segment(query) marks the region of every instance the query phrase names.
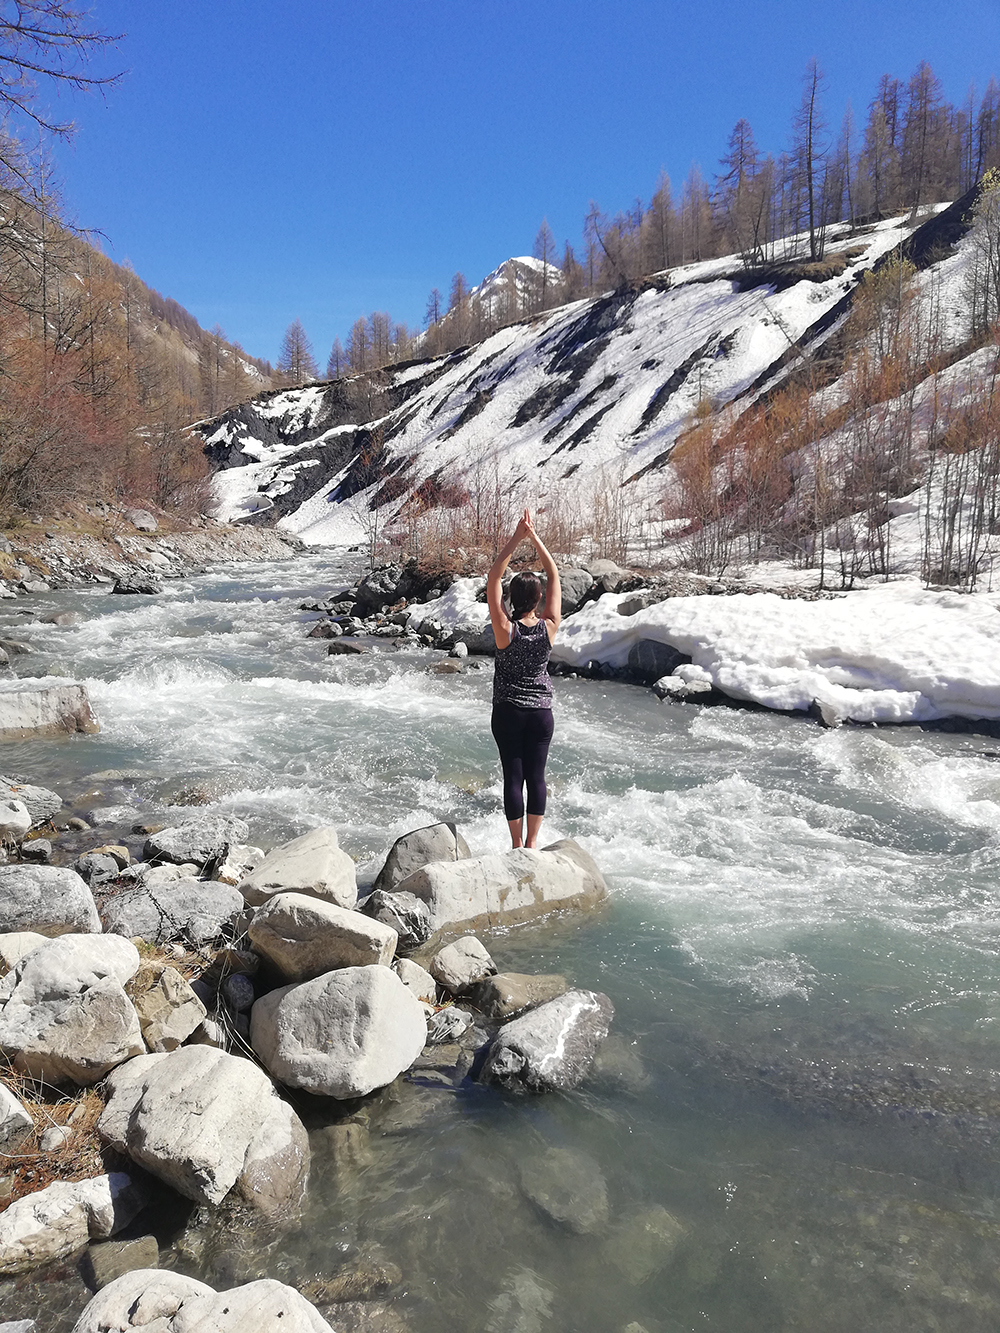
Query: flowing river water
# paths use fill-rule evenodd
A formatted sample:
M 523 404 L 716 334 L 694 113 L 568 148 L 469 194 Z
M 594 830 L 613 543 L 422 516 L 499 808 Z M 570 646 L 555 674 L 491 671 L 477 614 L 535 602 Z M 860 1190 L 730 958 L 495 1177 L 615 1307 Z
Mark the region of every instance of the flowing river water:
M 613 893 L 606 912 L 513 930 L 487 941 L 501 970 L 565 973 L 575 984 L 607 992 L 617 1010 L 609 1068 L 576 1094 L 514 1101 L 475 1085 L 400 1084 L 357 1108 L 370 1139 L 354 1171 L 327 1153 L 324 1127 L 337 1108 L 303 1106 L 315 1154 L 304 1222 L 262 1243 L 184 1230 L 184 1213 L 158 1221 L 163 1259 L 220 1286 L 266 1274 L 299 1283 L 330 1274 L 353 1255 L 375 1252 L 402 1272 L 391 1302 L 413 1333 L 617 1333 L 634 1321 L 650 1333 L 711 1329 L 734 1333 L 994 1330 L 1000 1323 L 1000 1073 L 999 753 L 993 740 L 904 729 L 825 731 L 806 721 L 756 711 L 660 704 L 650 691 L 615 683 L 557 679 L 548 837 L 574 836 L 598 859 Z M 374 651 L 360 658 L 328 657 L 298 603 L 346 584 L 351 572 L 335 556 L 311 556 L 279 564 L 234 567 L 170 584 L 157 598 L 116 598 L 92 589 L 31 599 L 35 611 L 79 610 L 83 622 L 62 628 L 28 621 L 25 602 L 0 604 L 1 634 L 31 643 L 18 674 L 65 674 L 87 682 L 103 729 L 98 736 L 0 746 L 0 768 L 70 793 L 95 825 L 90 843 L 137 820 L 197 814 L 171 805 L 186 788 L 201 787 L 213 812 L 232 811 L 250 820 L 252 841 L 267 845 L 329 822 L 370 881 L 394 837 L 425 822 L 455 819 L 475 853 L 504 848 L 498 765 L 489 731 L 490 662 L 456 676 L 429 675 L 430 650 Z M 610 1215 L 594 1234 L 576 1235 L 554 1225 L 527 1197 L 554 1148 L 587 1153 L 606 1180 Z M 0 1319 L 40 1315 L 39 1333 L 69 1329 L 87 1294 L 62 1271 L 59 1301 L 27 1309 L 44 1285 L 34 1278 L 0 1292 Z

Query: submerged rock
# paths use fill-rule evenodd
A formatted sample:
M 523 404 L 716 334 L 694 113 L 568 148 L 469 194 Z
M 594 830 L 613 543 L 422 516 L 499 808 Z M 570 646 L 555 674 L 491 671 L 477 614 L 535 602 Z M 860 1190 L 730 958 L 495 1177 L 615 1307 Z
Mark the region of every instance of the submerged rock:
M 616 1267 L 632 1285 L 640 1285 L 666 1265 L 686 1232 L 686 1228 L 662 1206 L 653 1206 L 623 1223 L 602 1247 L 605 1258 Z
M 607 1226 L 609 1214 L 606 1180 L 596 1162 L 585 1153 L 572 1149 L 554 1148 L 540 1154 L 533 1155 L 520 1163 L 521 1189 L 541 1213 L 575 1234 L 587 1234 L 601 1231 Z
M 301 1122 L 290 1106 L 279 1098 L 268 1077 L 255 1064 L 206 1045 L 183 1046 L 170 1053 L 141 1056 L 115 1072 L 108 1080 L 109 1099 L 98 1126 L 102 1138 L 185 1196 L 203 1204 L 219 1204 L 233 1189 L 246 1202 L 271 1216 L 292 1212 L 301 1201 L 309 1168 L 308 1138 Z
M 612 1002 L 602 993 L 574 990 L 544 1004 L 509 1023 L 498 1032 L 489 1049 L 481 1075 L 483 1081 L 496 1083 L 513 1093 L 564 1091 L 574 1088 L 587 1076 L 599 1046 L 607 1034 L 613 1014 Z

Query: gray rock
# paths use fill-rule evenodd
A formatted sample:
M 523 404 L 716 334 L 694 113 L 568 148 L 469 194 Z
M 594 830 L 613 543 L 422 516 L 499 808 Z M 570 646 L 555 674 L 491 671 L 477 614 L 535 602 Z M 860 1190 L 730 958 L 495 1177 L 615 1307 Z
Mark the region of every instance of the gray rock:
M 53 852 L 52 844 L 48 839 L 35 838 L 23 843 L 21 849 L 21 855 L 23 860 L 38 864 L 47 864 L 51 862 Z
M 81 623 L 83 618 L 78 612 L 68 611 L 52 613 L 39 618 L 39 623 L 61 627 L 72 626 Z
M 533 1270 L 522 1266 L 508 1274 L 498 1295 L 490 1302 L 487 1310 L 486 1333 L 543 1333 L 551 1327 L 551 1316 L 555 1293 Z
M 431 933 L 430 922 L 430 910 L 427 904 L 410 893 L 374 890 L 360 907 L 366 915 L 391 927 L 397 932 L 398 939 L 397 950 L 403 952 L 417 948 L 428 939 Z
M 703 699 L 712 694 L 714 688 L 710 680 L 698 680 L 688 681 L 677 675 L 668 675 L 661 677 L 653 682 L 652 689 L 659 699 L 668 699 L 676 701 L 684 701 L 690 699 Z
M 395 841 L 373 886 L 374 891 L 395 891 L 406 877 L 427 864 L 441 862 L 452 862 L 469 858 L 471 854 L 468 845 L 453 823 L 439 823 L 407 833 Z
M 90 1246 L 84 1261 L 84 1269 L 89 1284 L 96 1290 L 100 1290 L 124 1274 L 141 1269 L 154 1269 L 158 1267 L 159 1253 L 157 1240 L 151 1234 L 133 1239 L 120 1241 L 108 1241 Z
M 92 710 L 86 689 L 83 685 L 70 682 L 49 686 L 42 686 L 28 678 L 0 682 L 0 742 L 81 732 L 91 735 L 101 729 Z
M 338 968 L 392 963 L 398 937 L 392 928 L 353 910 L 298 893 L 281 893 L 273 896 L 256 911 L 247 932 L 255 950 L 270 961 L 288 982 L 306 981 Z
M 179 941 L 198 947 L 218 939 L 225 928 L 232 925 L 244 908 L 244 901 L 239 891 L 223 883 L 185 878 L 150 884 L 147 878 L 136 887 L 116 894 L 107 900 L 104 909 L 105 928 L 110 933 L 160 943 Z
M 340 969 L 300 985 L 282 988 L 259 999 L 251 1013 L 251 1043 L 272 1076 L 293 1087 L 340 1099 L 359 1097 L 391 1082 L 417 1059 L 426 1041 L 426 1024 L 423 1007 L 390 968 L 376 965 Z
M 140 508 L 130 508 L 125 510 L 125 515 L 135 528 L 140 531 L 150 533 L 156 532 L 159 526 L 155 517 L 147 510 Z
M 103 880 L 117 878 L 120 870 L 117 860 L 113 856 L 90 852 L 79 857 L 74 864 L 73 868 L 88 884 L 99 883 Z
M 676 668 L 691 661 L 690 656 L 671 646 L 652 639 L 642 639 L 632 645 L 629 651 L 627 662 L 629 670 L 635 675 L 645 679 L 649 685 L 663 677 L 669 677 Z
M 17 1321 L 0 1323 L 0 1333 L 36 1333 L 37 1327 L 35 1320 L 19 1320 Z
M 10 777 L 0 777 L 0 796 L 9 795 L 21 801 L 28 809 L 33 824 L 38 824 L 52 818 L 63 806 L 62 799 L 55 793 L 43 787 L 18 782 Z
M 572 840 L 561 840 L 540 851 L 525 848 L 468 860 L 429 864 L 409 875 L 399 886 L 399 891 L 413 894 L 428 904 L 431 932 L 460 926 L 469 931 L 506 926 L 561 910 L 590 910 L 607 896 L 606 885 L 593 859 Z
M 686 1231 L 685 1227 L 662 1206 L 653 1206 L 622 1223 L 603 1245 L 603 1253 L 606 1260 L 615 1266 L 632 1285 L 641 1285 L 668 1263 Z
M 201 866 L 224 854 L 230 842 L 245 843 L 250 829 L 244 820 L 233 817 L 204 816 L 179 826 L 165 828 L 147 838 L 143 851 L 143 859 L 148 861 L 157 860 L 176 864 L 191 863 Z
M 504 1021 L 519 1013 L 554 999 L 563 994 L 570 988 L 566 977 L 557 974 L 539 975 L 504 973 L 486 978 L 477 986 L 469 997 L 474 1006 L 488 1018 Z
M 66 1256 L 94 1239 L 105 1239 L 129 1224 L 147 1202 L 145 1190 L 125 1173 L 115 1172 L 87 1180 L 72 1182 L 58 1181 L 37 1192 L 15 1200 L 0 1216 L 0 1274 L 16 1274 Z
M 241 1013 L 249 1010 L 255 1001 L 256 996 L 253 983 L 249 976 L 243 973 L 233 973 L 225 978 L 221 988 L 222 995 L 226 1001 L 236 1012 Z
M 207 1016 L 206 1008 L 185 979 L 176 969 L 168 966 L 160 969 L 152 985 L 135 996 L 134 1005 L 139 1019 L 142 1035 L 149 1050 L 155 1052 L 165 1052 L 173 1050 L 193 1034 Z
M 234 1190 L 243 1200 L 268 1215 L 280 1215 L 295 1209 L 302 1199 L 310 1162 L 307 1133 L 291 1107 L 279 1098 L 268 1078 L 255 1064 L 206 1045 L 183 1046 L 167 1054 L 141 1056 L 115 1072 L 107 1079 L 109 1098 L 97 1128 L 104 1139 L 186 1197 L 203 1204 L 217 1204 Z
M 402 568 L 396 564 L 389 564 L 373 570 L 362 579 L 358 587 L 355 597 L 356 604 L 361 614 L 365 615 L 392 604 L 398 600 L 397 591 L 403 576 Z
M 0 984 L 0 1046 L 20 1072 L 56 1084 L 69 1080 L 86 1086 L 97 1082 L 116 1066 L 145 1050 L 135 1009 L 123 988 L 139 967 L 139 953 L 129 941 L 112 936 L 64 935 L 32 950 Z
M 162 591 L 162 586 L 159 580 L 154 576 L 137 571 L 132 571 L 117 578 L 111 591 L 115 595 L 156 595 Z
M 357 888 L 354 861 L 339 846 L 336 830 L 331 826 L 316 828 L 304 835 L 271 851 L 260 865 L 240 883 L 239 888 L 246 902 L 253 906 L 259 906 L 276 894 L 290 892 L 312 896 L 345 908 L 353 908 L 357 901 Z
M 328 655 L 360 655 L 367 652 L 368 648 L 352 638 L 341 638 L 330 643 L 327 650 Z
M 453 1005 L 448 1005 L 428 1017 L 427 1045 L 439 1045 L 458 1041 L 473 1025 L 472 1015 L 466 1011 Z
M 51 585 L 43 579 L 22 579 L 19 585 L 25 593 L 43 593 L 51 591 Z
M 46 1153 L 56 1151 L 65 1145 L 71 1137 L 71 1130 L 63 1126 L 50 1126 L 41 1136 L 39 1142 L 41 1151 Z
M 113 1281 L 95 1295 L 73 1327 L 72 1333 L 109 1333 L 148 1324 L 158 1333 L 276 1333 L 334 1333 L 310 1302 L 291 1287 L 272 1279 L 262 1279 L 218 1293 L 206 1284 L 170 1270 L 151 1269 L 129 1272 Z
M 344 631 L 340 624 L 329 620 L 324 620 L 317 623 L 309 632 L 307 637 L 312 638 L 337 639 L 343 635 Z
M 4 1083 L 0 1081 L 0 1156 L 14 1153 L 33 1130 L 33 1122 L 31 1115 L 11 1089 Z
M 435 1003 L 437 995 L 437 988 L 435 980 L 431 974 L 418 964 L 410 959 L 398 959 L 392 964 L 393 969 L 407 988 L 419 1001 L 429 1004 Z
M 263 862 L 265 855 L 263 850 L 252 845 L 231 843 L 221 861 L 217 862 L 212 873 L 212 879 L 235 887 Z
M 618 592 L 624 585 L 633 581 L 635 577 L 631 571 L 622 567 L 613 561 L 605 559 L 595 559 L 587 563 L 587 568 L 595 581 L 599 583 L 605 592 Z
M 567 567 L 560 570 L 561 598 L 561 612 L 564 617 L 579 609 L 594 585 L 594 579 L 588 570 L 576 567 Z
M 459 659 L 463 659 L 467 657 L 469 653 L 468 645 L 463 641 L 459 641 L 449 650 L 449 657 Z
M 470 935 L 461 938 L 439 950 L 431 961 L 430 972 L 445 988 L 455 994 L 462 993 L 496 972 L 496 967 L 486 948 L 477 937 Z
M 608 1223 L 609 1211 L 606 1181 L 596 1162 L 586 1154 L 577 1150 L 554 1148 L 523 1160 L 519 1167 L 522 1190 L 540 1212 L 564 1228 L 576 1234 L 589 1234 L 602 1231 Z
M 602 993 L 574 990 L 544 1004 L 507 1024 L 494 1038 L 481 1073 L 482 1081 L 495 1083 L 514 1093 L 565 1091 L 575 1088 L 587 1076 L 598 1048 L 607 1034 L 613 1014 L 612 1002 Z

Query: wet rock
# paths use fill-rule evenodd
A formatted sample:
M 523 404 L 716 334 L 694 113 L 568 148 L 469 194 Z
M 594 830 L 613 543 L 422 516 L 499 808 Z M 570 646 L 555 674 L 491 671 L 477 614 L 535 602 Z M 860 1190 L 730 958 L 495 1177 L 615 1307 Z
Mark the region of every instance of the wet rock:
M 398 600 L 397 592 L 403 577 L 402 567 L 397 564 L 388 564 L 372 571 L 363 578 L 359 584 L 355 597 L 358 612 L 363 616 L 393 604 Z
M 191 1036 L 207 1016 L 206 1008 L 180 972 L 170 966 L 155 968 L 150 966 L 151 984 L 136 995 L 134 1002 L 144 1041 L 151 1052 L 165 1052 L 173 1050 Z
M 243 910 L 244 902 L 238 890 L 220 883 L 184 878 L 160 884 L 149 883 L 148 876 L 140 885 L 116 894 L 107 900 L 103 909 L 106 932 L 157 943 L 180 941 L 199 948 L 219 938 L 224 929 L 229 928 Z
M 653 1206 L 620 1225 L 602 1248 L 607 1261 L 615 1266 L 631 1284 L 637 1286 L 643 1283 L 667 1264 L 684 1235 L 687 1229 L 662 1206 Z
M 504 973 L 486 978 L 477 986 L 469 997 L 471 1003 L 488 1018 L 504 1021 L 517 1014 L 563 995 L 570 988 L 566 978 L 557 974 L 539 975 Z
M 256 1001 L 251 1014 L 251 1043 L 269 1072 L 283 1083 L 324 1096 L 344 1099 L 362 1096 L 389 1083 L 412 1064 L 425 1045 L 426 1023 L 422 1006 L 388 966 L 346 967 L 297 986 L 280 988 Z
M 690 656 L 673 647 L 651 639 L 642 639 L 632 645 L 629 651 L 627 662 L 628 669 L 635 676 L 651 684 L 662 677 L 670 677 L 672 672 L 680 665 L 690 663 Z
M 214 859 L 222 857 L 230 843 L 245 843 L 249 830 L 244 820 L 233 817 L 203 816 L 180 825 L 162 829 L 148 837 L 143 850 L 143 859 L 149 861 L 158 860 L 176 864 L 193 863 L 201 867 Z
M 430 972 L 445 988 L 454 994 L 462 993 L 496 972 L 496 967 L 486 948 L 477 937 L 470 935 L 457 940 L 438 951 L 431 961 Z
M 576 1234 L 589 1234 L 605 1230 L 609 1216 L 606 1180 L 596 1162 L 585 1153 L 572 1149 L 554 1148 L 524 1160 L 520 1166 L 521 1189 L 540 1212 L 559 1225 Z
M 120 870 L 118 862 L 113 856 L 89 852 L 79 857 L 74 864 L 73 869 L 89 884 L 98 884 L 103 881 L 117 878 Z
M 38 864 L 47 864 L 51 862 L 53 851 L 52 844 L 48 839 L 36 838 L 23 843 L 21 849 L 22 860 Z
M 18 782 L 11 777 L 0 777 L 0 797 L 9 796 L 21 801 L 27 808 L 33 824 L 38 824 L 50 819 L 63 807 L 62 799 L 55 793 L 43 787 Z
M 432 665 L 427 669 L 430 673 L 443 675 L 452 674 L 459 674 L 463 672 L 464 668 L 462 663 L 458 661 L 446 660 Z
M 467 844 L 454 823 L 442 822 L 412 831 L 398 838 L 392 847 L 373 887 L 374 891 L 394 891 L 406 877 L 427 864 L 441 862 L 452 862 L 469 858 L 471 854 Z
M 327 651 L 329 655 L 358 655 L 368 652 L 368 648 L 351 638 L 341 638 L 330 643 Z
M 186 1197 L 204 1204 L 217 1204 L 234 1189 L 243 1200 L 266 1214 L 278 1216 L 293 1211 L 301 1201 L 310 1164 L 307 1133 L 292 1108 L 278 1097 L 269 1079 L 255 1064 L 205 1045 L 183 1046 L 167 1054 L 140 1056 L 111 1075 L 107 1083 L 109 1099 L 98 1126 L 102 1138 Z
M 450 1005 L 433 1014 L 428 1019 L 427 1045 L 435 1045 L 456 1042 L 473 1026 L 473 1017 L 466 1010 Z
M 449 657 L 461 660 L 468 657 L 469 651 L 467 644 L 463 641 L 459 641 L 449 650 Z
M 606 1036 L 613 1014 L 612 1002 L 602 993 L 574 990 L 513 1020 L 500 1030 L 492 1042 L 481 1073 L 482 1081 L 495 1083 L 514 1093 L 566 1091 L 576 1087 L 588 1074 L 598 1047 Z
M 406 892 L 385 892 L 376 889 L 362 904 L 361 912 L 393 928 L 397 933 L 398 940 L 397 949 L 401 952 L 407 952 L 424 944 L 431 934 L 430 921 L 430 910 L 425 902 Z
M 108 1333 L 148 1324 L 159 1333 L 280 1333 L 333 1333 L 331 1327 L 310 1302 L 291 1287 L 272 1279 L 262 1279 L 218 1293 L 204 1283 L 169 1270 L 149 1269 L 126 1273 L 98 1292 L 75 1323 L 72 1333 Z
M 66 626 L 72 626 L 81 623 L 83 618 L 79 613 L 71 611 L 53 613 L 40 617 L 38 623 L 63 627 Z
M 317 623 L 309 632 L 307 637 L 312 638 L 335 639 L 340 638 L 344 632 L 340 624 L 329 620 L 325 620 Z
M 147 1202 L 145 1191 L 125 1173 L 116 1172 L 83 1181 L 71 1182 L 58 1181 L 37 1192 L 15 1200 L 0 1216 L 0 1274 L 16 1274 L 65 1256 L 87 1244 L 89 1240 L 107 1238 L 129 1224 Z
M 397 936 L 393 929 L 356 911 L 298 893 L 280 893 L 273 896 L 257 910 L 248 928 L 248 935 L 257 952 L 270 961 L 285 979 L 293 982 L 310 980 L 334 969 L 375 964 L 390 965 L 395 952 Z
M 54 686 L 41 686 L 36 682 L 24 679 L 0 682 L 0 742 L 75 733 L 93 734 L 100 730 L 85 687 L 79 684 L 67 683 Z
M 15 1093 L 0 1081 L 0 1156 L 15 1153 L 19 1146 L 32 1131 L 33 1125 L 32 1117 Z
M 410 1333 L 410 1326 L 397 1311 L 383 1302 L 339 1302 L 331 1315 L 336 1319 L 337 1333 Z
M 234 843 L 229 845 L 224 855 L 215 866 L 212 872 L 212 879 L 235 887 L 263 862 L 265 855 L 263 850 L 251 845 Z
M 84 1271 L 89 1285 L 95 1290 L 100 1290 L 126 1273 L 142 1269 L 155 1269 L 158 1265 L 159 1255 L 158 1244 L 154 1236 L 148 1235 L 129 1240 L 119 1241 L 107 1241 L 90 1246 L 84 1261 Z
M 611 1090 L 636 1093 L 647 1087 L 650 1081 L 639 1056 L 625 1040 L 611 1033 L 599 1049 L 593 1063 L 589 1079 L 598 1086 Z
M 353 1121 L 327 1126 L 314 1132 L 311 1138 L 314 1156 L 324 1158 L 335 1175 L 342 1178 L 362 1170 L 372 1164 L 374 1158 L 371 1148 L 369 1134 L 365 1126 Z
M 653 682 L 652 688 L 657 697 L 674 701 L 705 700 L 712 695 L 714 687 L 710 679 L 688 679 L 678 675 L 670 674 L 661 677 Z
M 418 964 L 408 959 L 398 959 L 393 964 L 393 969 L 403 983 L 420 1002 L 432 1004 L 436 1001 L 437 993 L 437 987 L 433 976 Z
M 117 578 L 111 590 L 114 595 L 156 595 L 162 591 L 162 586 L 159 580 L 154 576 L 136 571 L 132 571 Z
M 96 1083 L 111 1070 L 144 1050 L 138 1017 L 123 987 L 139 968 L 139 954 L 131 942 L 115 937 L 91 935 L 64 935 L 30 952 L 0 984 L 0 1046 L 19 1071 L 54 1084 L 69 1080 L 84 1085 Z
M 331 825 L 318 828 L 271 851 L 260 865 L 238 885 L 246 903 L 258 907 L 276 894 L 289 892 L 311 896 L 344 908 L 353 908 L 357 901 L 356 868 L 350 856 L 340 848 L 336 831 Z
M 461 925 L 470 930 L 501 927 L 560 910 L 590 910 L 607 896 L 606 885 L 593 859 L 572 840 L 561 840 L 540 851 L 525 848 L 463 861 L 429 864 L 411 874 L 399 884 L 399 892 L 409 892 L 428 904 L 432 932 Z
M 389 1293 L 402 1282 L 402 1272 L 399 1266 L 374 1249 L 370 1252 L 361 1254 L 346 1264 L 333 1277 L 316 1279 L 300 1285 L 299 1290 L 310 1300 L 321 1305 L 352 1301 L 367 1301 L 374 1297 Z
M 42 944 L 48 942 L 49 937 L 32 931 L 24 931 L 7 933 L 0 935 L 0 966 L 8 970 L 12 969 L 20 959 Z
M 538 1275 L 529 1268 L 521 1267 L 508 1274 L 498 1295 L 489 1303 L 485 1327 L 486 1333 L 544 1333 L 551 1325 L 551 1316 L 555 1293 Z

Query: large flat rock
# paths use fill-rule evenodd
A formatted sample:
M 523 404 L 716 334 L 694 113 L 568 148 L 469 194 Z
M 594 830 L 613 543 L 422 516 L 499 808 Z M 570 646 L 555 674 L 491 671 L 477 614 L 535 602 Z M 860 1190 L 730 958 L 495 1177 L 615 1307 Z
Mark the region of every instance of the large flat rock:
M 298 893 L 277 894 L 256 910 L 247 933 L 256 951 L 271 962 L 286 981 L 293 982 L 309 980 L 338 968 L 374 964 L 391 965 L 398 937 L 392 928 L 359 912 Z
M 467 931 L 503 927 L 563 910 L 590 910 L 607 896 L 607 888 L 597 865 L 585 850 L 568 838 L 540 850 L 521 848 L 505 853 L 445 863 L 433 863 L 416 870 L 398 885 L 398 891 L 411 894 L 428 904 L 431 932 L 461 927 Z
M 278 1095 L 265 1073 L 250 1061 L 202 1044 L 134 1059 L 107 1078 L 108 1101 L 97 1128 L 105 1140 L 186 1197 L 203 1204 L 218 1204 L 233 1190 L 249 1204 L 270 1216 L 292 1213 L 301 1201 L 309 1168 L 308 1138 L 299 1117 Z
M 49 677 L 40 679 L 22 679 L 0 682 L 0 742 L 77 733 L 94 734 L 101 729 L 91 707 L 86 688 L 82 684 Z
M 90 889 L 81 876 L 71 869 L 46 866 L 8 865 L 0 867 L 0 930 L 4 933 L 31 932 L 50 937 L 73 932 L 99 933 L 102 929 L 100 918 Z
M 318 898 L 344 908 L 353 908 L 358 900 L 355 865 L 351 857 L 340 848 L 336 830 L 331 826 L 322 826 L 270 851 L 262 863 L 240 883 L 239 888 L 248 905 L 259 906 L 278 893 L 294 892 Z
M 184 877 L 166 882 L 145 881 L 108 899 L 104 908 L 105 929 L 110 933 L 157 943 L 179 940 L 196 947 L 212 942 L 219 936 L 225 926 L 233 922 L 245 906 L 242 896 L 234 887 L 217 881 L 205 881 Z

